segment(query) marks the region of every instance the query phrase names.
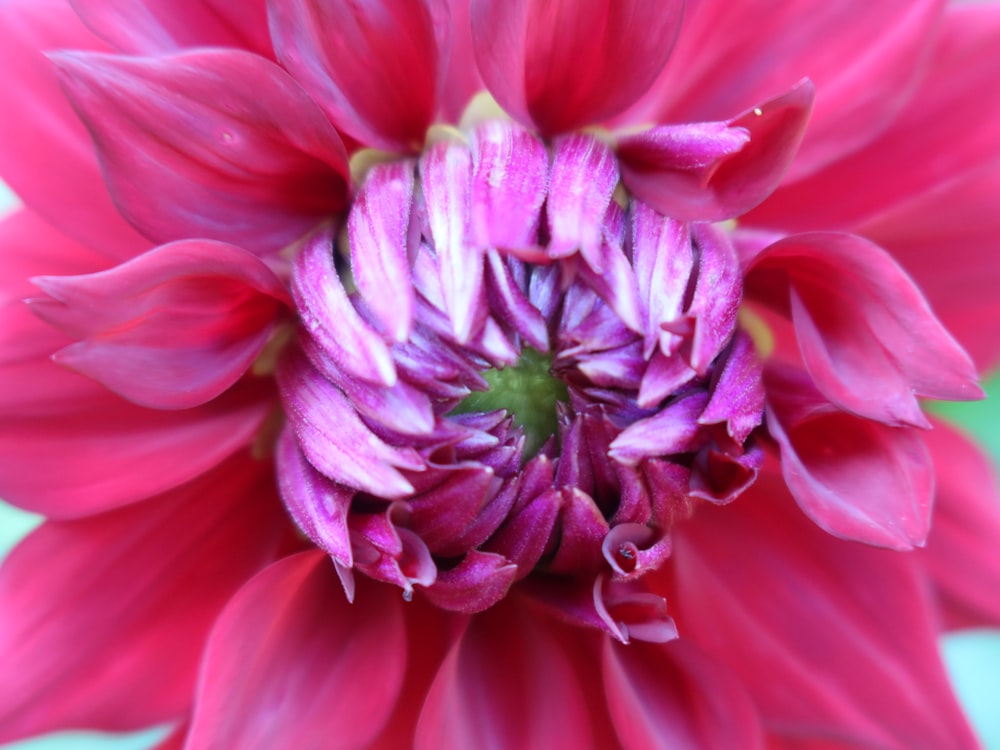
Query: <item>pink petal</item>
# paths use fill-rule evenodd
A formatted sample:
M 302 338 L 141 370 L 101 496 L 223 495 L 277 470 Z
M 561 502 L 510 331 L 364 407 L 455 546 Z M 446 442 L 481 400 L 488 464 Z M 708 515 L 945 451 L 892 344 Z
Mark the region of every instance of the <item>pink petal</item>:
M 663 0 L 606 0 L 590 3 L 583 12 L 575 2 L 536 0 L 472 0 L 472 33 L 476 61 L 486 85 L 502 107 L 524 125 L 535 126 L 546 135 L 567 132 L 618 114 L 644 94 L 664 67 L 679 29 L 683 3 Z
M 55 360 L 102 383 L 111 390 L 140 405 L 164 409 L 183 409 L 207 403 L 234 384 L 250 367 L 267 342 L 282 304 L 292 304 L 282 284 L 269 268 L 253 254 L 234 246 L 208 241 L 188 241 L 162 246 L 111 270 L 84 276 L 46 276 L 34 280 L 52 299 L 38 300 L 34 310 L 40 317 L 82 340 L 56 353 Z
M 417 0 L 401 3 L 390 0 L 378 0 L 362 3 L 346 3 L 333 0 L 267 0 L 270 26 L 277 57 L 322 107 L 337 128 L 365 144 L 391 150 L 418 151 L 424 143 L 425 132 L 433 120 L 447 52 L 447 6 L 442 0 Z
M 361 748 L 377 735 L 393 711 L 406 668 L 407 647 L 399 596 L 386 586 L 363 587 L 354 606 L 345 601 L 329 561 L 316 550 L 282 559 L 251 580 L 231 601 L 216 624 L 206 649 L 187 746 L 191 750 L 225 747 Z
M 454 567 L 439 573 L 433 585 L 424 592 L 424 596 L 436 606 L 452 611 L 471 614 L 483 611 L 497 604 L 508 592 L 517 575 L 517 567 L 499 555 L 472 550 Z
M 738 444 L 743 444 L 749 435 L 761 422 L 765 396 L 762 383 L 762 362 L 750 336 L 742 330 L 738 330 L 734 336 L 713 384 L 709 403 L 698 419 L 700 424 L 710 424 L 725 423 L 728 435 Z
M 109 0 L 69 0 L 70 4 L 87 26 L 110 44 L 123 52 L 137 55 L 170 53 L 189 47 L 240 47 L 267 56 L 272 55 L 264 0 Z
M 629 116 L 632 121 L 688 122 L 726 117 L 791 86 L 805 76 L 815 82 L 818 92 L 813 120 L 791 172 L 798 176 L 812 171 L 862 146 L 887 125 L 907 101 L 922 73 L 944 5 L 943 0 L 889 0 L 877 3 L 849 0 L 817 6 L 808 0 L 792 0 L 777 6 L 762 0 L 733 3 L 722 0 L 698 0 L 688 3 L 684 29 L 668 67 L 646 99 Z
M 996 541 L 1000 536 L 1000 494 L 994 467 L 972 441 L 946 424 L 938 422 L 924 438 L 933 458 L 937 482 L 932 532 L 926 548 L 916 553 L 922 566 L 927 572 L 941 600 L 948 627 L 996 627 L 1000 620 L 1000 563 Z
M 844 412 L 825 400 L 802 371 L 771 365 L 765 372 L 768 429 L 781 448 L 782 470 L 785 481 L 802 510 L 821 527 L 836 536 L 901 550 L 922 546 L 928 532 L 934 480 L 930 458 L 918 433 L 911 428 L 891 427 Z
M 939 41 L 928 65 L 929 73 L 894 122 L 869 144 L 810 176 L 785 187 L 747 218 L 753 224 L 802 231 L 811 229 L 852 227 L 898 204 L 926 192 L 1000 157 L 1000 99 L 986 94 L 998 88 L 998 74 L 993 55 L 1000 42 L 1000 9 L 991 4 L 959 3 L 949 8 Z
M 189 484 L 144 503 L 80 521 L 44 523 L 12 552 L 0 571 L 0 650 L 6 668 L 0 674 L 0 743 L 35 733 L 71 727 L 129 730 L 183 718 L 190 707 L 201 652 L 211 625 L 227 600 L 247 578 L 275 558 L 288 533 L 266 465 L 241 455 Z
M 338 212 L 345 205 L 348 175 L 346 153 L 336 131 L 290 76 L 275 64 L 242 50 L 198 50 L 168 57 L 132 58 L 80 53 L 54 54 L 64 88 L 91 132 L 116 203 L 128 220 L 147 236 L 160 243 L 194 236 L 225 241 L 259 252 L 274 252 L 301 236 L 323 218 Z
M 706 123 L 691 127 L 695 132 L 678 134 L 679 126 L 664 126 L 620 139 L 617 150 L 625 185 L 638 197 L 665 215 L 679 219 L 717 221 L 740 216 L 764 201 L 778 186 L 793 160 L 804 135 L 811 113 L 815 89 L 810 81 L 804 80 L 782 95 L 770 99 L 722 123 Z M 717 125 L 726 127 L 719 132 Z
M 911 557 L 837 540 L 812 526 L 794 507 L 773 467 L 739 501 L 721 509 L 703 507 L 692 522 L 675 526 L 673 559 L 677 577 L 676 601 L 685 632 L 712 655 L 729 666 L 751 694 L 766 726 L 790 735 L 847 746 L 891 748 L 978 748 L 954 697 L 940 660 L 932 607 Z
M 583 750 L 593 746 L 585 698 L 567 649 L 557 636 L 559 631 L 516 602 L 506 602 L 474 617 L 441 666 L 424 704 L 417 730 L 415 746 L 419 750 L 455 750 L 480 747 L 525 748 L 571 747 Z
M 626 750 L 728 750 L 735 748 L 754 750 L 763 747 L 760 723 L 754 706 L 743 687 L 724 667 L 701 652 L 693 642 L 687 639 L 673 641 L 666 645 L 655 645 L 636 642 L 623 646 L 607 638 L 604 646 L 603 661 L 605 690 L 610 711 L 619 739 Z
M 11 0 L 0 5 L 0 67 L 7 72 L 0 90 L 0 109 L 18 115 L 0 118 L 0 174 L 27 206 L 71 237 L 112 258 L 125 259 L 149 247 L 150 243 L 126 224 L 110 199 L 89 135 L 63 94 L 50 61 L 40 51 L 60 48 L 105 49 L 82 25 L 63 0 Z M 72 175 L 72 179 L 53 179 L 60 175 Z
M 973 363 L 938 321 L 913 283 L 885 251 L 860 237 L 815 233 L 790 237 L 772 245 L 755 257 L 747 273 L 747 294 L 782 311 L 784 288 L 787 283 L 791 318 L 805 365 L 818 388 L 836 405 L 860 415 L 892 425 L 927 425 L 914 394 L 941 399 L 970 400 L 982 397 Z

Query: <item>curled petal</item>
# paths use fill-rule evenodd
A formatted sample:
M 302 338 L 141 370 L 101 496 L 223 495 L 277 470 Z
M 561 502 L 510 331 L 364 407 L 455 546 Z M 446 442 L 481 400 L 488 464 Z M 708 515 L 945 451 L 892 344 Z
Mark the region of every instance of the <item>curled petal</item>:
M 749 443 L 743 452 L 721 450 L 714 446 L 703 448 L 696 457 L 691 476 L 689 490 L 691 495 L 720 505 L 728 503 L 735 499 L 755 482 L 765 456 L 762 448 L 757 443 Z
M 708 401 L 707 395 L 702 392 L 697 392 L 677 400 L 653 416 L 635 422 L 623 431 L 611 444 L 609 455 L 616 460 L 632 467 L 645 458 L 692 451 L 701 439 L 701 428 L 697 421 Z
M 773 192 L 790 166 L 804 135 L 811 111 L 815 89 L 807 79 L 782 95 L 767 101 L 723 123 L 707 123 L 696 126 L 666 126 L 619 139 L 617 150 L 624 183 L 635 195 L 665 215 L 684 220 L 718 221 L 740 216 L 759 204 Z
M 683 3 L 672 0 L 595 0 L 582 8 L 569 0 L 472 0 L 472 35 L 477 64 L 485 83 L 502 107 L 525 125 L 534 125 L 546 135 L 565 132 L 604 120 L 624 110 L 646 92 L 666 64 L 680 25 Z
M 823 398 L 803 371 L 772 365 L 765 372 L 768 429 L 781 448 L 782 471 L 785 481 L 802 510 L 822 528 L 839 537 L 902 550 L 922 546 L 928 533 L 934 480 L 930 457 L 919 435 L 913 429 L 888 426 L 844 412 Z
M 893 425 L 928 425 L 914 394 L 940 399 L 969 400 L 982 397 L 972 361 L 934 316 L 923 296 L 901 268 L 884 250 L 861 238 L 848 235 L 815 233 L 793 236 L 769 246 L 752 261 L 747 275 L 747 294 L 784 312 L 789 311 L 806 369 L 824 395 L 843 409 Z
M 368 576 L 402 588 L 407 599 L 412 598 L 413 584 L 425 587 L 431 586 L 436 580 L 437 568 L 426 545 L 418 535 L 403 525 L 408 512 L 403 503 L 393 503 L 382 513 L 365 514 L 355 513 L 350 516 L 349 521 L 356 568 Z
M 424 591 L 424 595 L 434 604 L 447 610 L 469 614 L 478 613 L 491 607 L 505 597 L 516 576 L 517 567 L 499 555 L 471 550 L 456 567 L 439 572 L 434 584 Z
M 292 303 L 280 281 L 266 265 L 251 253 L 230 245 L 208 241 L 186 241 L 162 246 L 111 270 L 85 276 L 37 277 L 34 282 L 52 298 L 35 301 L 35 311 L 40 317 L 82 340 L 56 353 L 56 361 L 93 378 L 133 402 L 154 408 L 183 409 L 206 403 L 234 384 L 249 368 L 266 343 L 282 305 Z
M 94 138 L 108 184 L 121 213 L 146 236 L 161 243 L 195 236 L 231 242 L 257 252 L 274 252 L 301 236 L 321 219 L 340 211 L 347 199 L 348 168 L 345 149 L 335 130 L 289 75 L 272 62 L 245 51 L 216 49 L 194 51 L 166 57 L 136 58 L 73 52 L 53 54 L 64 88 Z
M 339 129 L 365 144 L 399 151 L 417 151 L 422 146 L 426 129 L 433 122 L 440 80 L 447 57 L 447 8 L 441 0 L 378 0 L 362 3 L 350 3 L 333 0 L 267 0 L 270 29 L 278 59 L 302 83 Z
M 652 570 L 657 570 L 670 555 L 671 543 L 668 537 L 658 533 L 649 526 L 633 523 L 624 523 L 613 527 L 605 537 L 602 543 L 602 552 L 606 561 L 617 576 L 626 579 L 637 578 Z
M 738 444 L 743 444 L 751 432 L 761 424 L 765 397 L 762 382 L 762 363 L 750 336 L 740 329 L 734 336 L 713 384 L 710 400 L 698 420 L 700 424 L 712 424 L 725 423 L 728 435 Z

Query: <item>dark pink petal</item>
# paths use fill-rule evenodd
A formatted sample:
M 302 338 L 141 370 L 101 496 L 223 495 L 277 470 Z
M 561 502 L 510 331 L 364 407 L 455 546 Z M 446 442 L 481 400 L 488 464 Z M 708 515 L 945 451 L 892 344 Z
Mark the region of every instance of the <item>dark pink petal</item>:
M 189 710 L 202 649 L 212 623 L 229 598 L 245 580 L 276 557 L 289 531 L 274 493 L 269 468 L 245 454 L 230 460 L 197 480 L 144 503 L 79 521 L 44 523 L 12 552 L 0 571 L 0 649 L 5 667 L 0 674 L 0 742 L 72 726 L 126 731 L 183 718 Z
M 357 287 L 377 319 L 391 339 L 401 343 L 408 338 L 412 321 L 413 295 L 410 260 L 415 249 L 410 247 L 410 221 L 413 197 L 414 165 L 412 161 L 400 161 L 375 166 L 370 170 L 363 185 L 356 196 L 348 218 L 348 226 L 351 249 L 351 272 Z
M 424 143 L 425 131 L 433 121 L 443 67 L 447 59 L 447 8 L 441 0 L 378 0 L 362 3 L 347 3 L 334 0 L 267 0 L 271 32 L 277 57 L 323 108 L 336 127 L 364 144 L 392 150 L 417 152 Z
M 518 602 L 505 602 L 473 618 L 442 664 L 424 703 L 417 729 L 415 747 L 421 750 L 463 750 L 482 747 L 513 748 L 573 747 L 583 750 L 593 746 L 584 692 L 564 641 L 557 636 L 561 632 Z
M 362 587 L 355 605 L 345 602 L 329 560 L 316 550 L 289 557 L 269 567 L 245 585 L 220 616 L 207 646 L 186 747 L 192 750 L 226 747 L 362 748 L 378 734 L 391 715 L 403 682 L 407 660 L 406 638 L 398 593 L 385 586 Z
M 410 510 L 407 526 L 417 532 L 433 553 L 449 557 L 458 555 L 441 552 L 473 523 L 491 495 L 497 491 L 500 481 L 495 475 L 494 470 L 477 462 L 465 464 L 451 464 L 440 470 L 432 468 L 422 476 L 412 478 L 417 494 L 407 499 Z M 420 481 L 432 478 L 434 485 L 428 486 Z
M 265 264 L 249 252 L 230 245 L 208 241 L 186 241 L 162 246 L 111 270 L 89 275 L 36 277 L 35 283 L 52 298 L 35 301 L 36 314 L 80 340 L 55 354 L 56 361 L 90 377 L 135 403 L 153 408 L 182 409 L 204 404 L 228 389 L 250 368 L 269 338 L 283 303 L 292 304 L 281 282 Z
M 517 567 L 499 555 L 472 550 L 453 568 L 439 572 L 432 586 L 424 591 L 424 596 L 435 605 L 450 611 L 472 614 L 480 612 L 498 603 L 508 592 L 517 575 Z
M 356 512 L 348 516 L 356 568 L 372 578 L 400 587 L 406 600 L 412 599 L 413 585 L 425 587 L 431 586 L 436 580 L 437 568 L 426 545 L 418 535 L 404 526 L 407 511 L 403 503 L 392 503 L 384 512 L 364 514 Z M 349 597 L 353 602 L 353 591 L 349 589 Z
M 139 55 L 171 53 L 189 47 L 240 47 L 268 56 L 272 55 L 264 0 L 68 0 L 70 4 L 86 25 L 100 37 L 122 52 Z
M 627 108 L 643 95 L 664 67 L 680 26 L 683 3 L 663 0 L 598 0 L 581 9 L 575 2 L 535 0 L 472 0 L 472 34 L 476 61 L 487 87 L 503 108 L 523 124 L 536 126 L 545 136 L 565 132 L 609 118 Z
M 619 739 L 626 750 L 728 750 L 735 748 L 753 750 L 763 748 L 760 722 L 750 697 L 731 673 L 721 664 L 708 657 L 689 639 L 680 639 L 665 645 L 634 643 L 624 646 L 607 639 L 604 644 L 603 663 L 605 691 L 609 708 Z
M 704 409 L 708 401 L 707 395 L 700 391 L 675 401 L 655 415 L 635 422 L 627 428 L 611 443 L 610 456 L 621 463 L 632 467 L 646 458 L 668 454 L 688 452 L 695 448 L 701 437 L 701 428 L 698 422 L 698 417 Z
M 738 444 L 744 444 L 751 431 L 761 424 L 764 402 L 764 392 L 762 382 L 762 364 L 751 337 L 740 329 L 734 336 L 716 377 L 708 404 L 698 420 L 700 424 L 710 424 L 725 423 L 728 435 Z
M 944 182 L 995 161 L 1000 157 L 1000 139 L 996 138 L 1000 121 L 1000 99 L 985 94 L 997 88 L 997 68 L 992 54 L 1000 43 L 1000 9 L 991 4 L 959 3 L 950 6 L 939 38 L 927 67 L 928 73 L 892 124 L 866 145 L 820 171 L 779 190 L 767 202 L 746 218 L 756 225 L 801 231 L 851 228 L 904 201 L 941 186 Z M 872 37 L 866 36 L 862 43 L 868 46 Z M 913 3 L 899 0 L 909 10 Z
M 885 251 L 868 241 L 856 236 L 816 233 L 789 237 L 763 250 L 751 263 L 747 278 L 748 295 L 782 312 L 788 303 L 802 357 L 813 380 L 827 398 L 848 411 L 892 425 L 927 425 L 914 394 L 940 399 L 969 400 L 982 397 L 973 363 L 934 316 L 918 289 Z
M 70 52 L 54 55 L 65 90 L 93 135 L 113 197 L 125 217 L 146 236 L 160 243 L 197 236 L 231 242 L 257 252 L 276 252 L 345 205 L 348 179 L 346 152 L 335 130 L 290 76 L 273 63 L 243 50 L 198 50 L 168 57 L 134 58 Z
M 858 228 L 858 233 L 871 238 L 892 253 L 916 282 L 940 319 L 972 356 L 982 372 L 990 371 L 1000 361 L 1000 264 L 994 262 L 1000 229 L 1000 211 L 996 211 L 996 196 L 1000 194 L 1000 163 L 994 163 L 969 173 L 913 200 L 893 208 Z
M 784 94 L 768 100 L 723 123 L 707 123 L 679 132 L 677 127 L 666 126 L 619 139 L 617 149 L 624 183 L 637 197 L 664 214 L 678 219 L 718 221 L 740 216 L 764 201 L 776 188 L 791 164 L 806 131 L 815 92 L 813 84 L 806 79 Z
M 43 50 L 66 48 L 105 50 L 104 45 L 85 29 L 64 0 L 13 0 L 0 4 L 0 67 L 7 72 L 0 90 L 0 110 L 18 115 L 0 118 L 0 174 L 27 206 L 72 238 L 111 258 L 124 259 L 148 248 L 151 244 L 122 220 L 107 191 L 90 137 L 60 88 L 51 62 L 42 55 Z M 52 179 L 59 175 L 72 175 L 72 179 Z
M 823 398 L 803 371 L 771 365 L 765 372 L 768 429 L 781 448 L 782 470 L 785 481 L 802 510 L 822 528 L 839 537 L 904 551 L 923 544 L 928 532 L 934 479 L 930 458 L 919 434 L 911 428 L 887 426 L 843 411 Z
M 919 562 L 931 578 L 942 605 L 946 627 L 996 627 L 1000 620 L 1000 557 L 997 553 L 997 539 L 1000 534 L 1000 493 L 994 468 L 973 442 L 945 423 L 937 422 L 933 430 L 923 436 L 934 460 L 936 485 L 933 527 L 926 548 L 917 552 Z
M 720 450 L 714 446 L 703 448 L 695 458 L 689 486 L 690 495 L 721 505 L 731 502 L 755 482 L 765 457 L 763 449 L 756 443 L 750 442 L 742 453 L 737 450 Z
M 561 493 L 555 489 L 549 489 L 532 498 L 520 507 L 515 506 L 508 518 L 484 546 L 486 551 L 497 553 L 518 566 L 518 579 L 528 575 L 538 563 L 546 549 L 561 508 Z
M 974 749 L 978 746 L 953 695 L 939 656 L 934 612 L 923 581 L 911 557 L 838 540 L 817 529 L 795 509 L 773 467 L 739 501 L 723 508 L 702 507 L 691 522 L 675 526 L 673 563 L 676 569 L 678 617 L 687 635 L 735 672 L 758 706 L 764 725 L 803 737 L 821 737 L 837 745 L 908 750 L 915 748 Z M 747 542 L 752 541 L 752 554 L 747 554 Z
M 877 3 L 849 0 L 818 7 L 808 0 L 792 0 L 777 6 L 764 0 L 750 0 L 736 4 L 722 0 L 693 0 L 687 3 L 684 29 L 666 72 L 656 83 L 649 97 L 628 115 L 631 121 L 687 122 L 726 117 L 791 86 L 806 75 L 815 82 L 818 91 L 814 116 L 792 174 L 806 174 L 858 148 L 884 129 L 907 101 L 924 70 L 944 4 L 943 0 L 888 0 Z

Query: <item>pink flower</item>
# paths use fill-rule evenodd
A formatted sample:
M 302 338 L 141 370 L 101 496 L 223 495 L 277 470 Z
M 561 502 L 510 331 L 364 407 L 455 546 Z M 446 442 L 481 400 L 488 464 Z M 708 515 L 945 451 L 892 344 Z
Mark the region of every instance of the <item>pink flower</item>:
M 994 50 L 1000 36 L 1000 8 L 924 2 L 758 4 L 747 2 L 472 0 L 225 2 L 221 0 L 14 0 L 0 6 L 9 116 L 0 121 L 0 171 L 26 205 L 0 225 L 6 272 L 0 286 L 0 496 L 49 518 L 0 568 L 0 742 L 69 726 L 116 730 L 175 723 L 168 747 L 885 747 L 976 747 L 939 662 L 935 638 L 942 627 L 997 623 L 1000 526 L 993 475 L 975 447 L 947 426 L 932 427 L 917 398 L 977 399 L 976 368 L 997 362 L 997 263 L 990 261 L 1000 160 Z

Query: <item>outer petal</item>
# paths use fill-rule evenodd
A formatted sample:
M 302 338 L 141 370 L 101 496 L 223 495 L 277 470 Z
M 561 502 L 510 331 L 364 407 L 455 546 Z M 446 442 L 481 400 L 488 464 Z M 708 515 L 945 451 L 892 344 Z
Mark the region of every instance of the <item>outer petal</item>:
M 6 71 L 0 93 L 0 110 L 14 114 L 0 118 L 0 174 L 26 205 L 73 238 L 113 258 L 128 258 L 151 244 L 123 221 L 109 196 L 89 136 L 60 89 L 52 64 L 39 50 L 66 48 L 103 49 L 103 45 L 82 26 L 63 0 L 9 0 L 0 4 L 0 67 Z
M 765 726 L 781 734 L 825 740 L 838 746 L 874 747 L 901 750 L 979 747 L 953 696 L 939 657 L 933 611 L 910 557 L 836 540 L 813 527 L 796 511 L 773 470 L 765 474 L 737 502 L 722 509 L 703 507 L 690 523 L 677 526 L 674 531 L 677 592 L 673 601 L 681 629 L 736 672 L 760 709 Z
M 31 734 L 69 727 L 90 727 L 111 730 L 134 729 L 183 717 L 189 708 L 203 643 L 219 611 L 238 586 L 275 556 L 287 533 L 268 467 L 243 454 L 192 483 L 141 504 L 80 521 L 46 523 L 26 538 L 11 554 L 0 572 L 0 649 L 5 667 L 0 674 L 0 743 Z
M 887 0 L 876 3 L 854 0 L 818 5 L 808 0 L 792 0 L 776 5 L 765 0 L 744 0 L 737 4 L 723 0 L 688 0 L 685 27 L 670 63 L 648 98 L 629 117 L 634 121 L 687 122 L 728 116 L 789 87 L 806 75 L 816 83 L 818 93 L 814 115 L 800 155 L 791 169 L 794 174 L 806 174 L 866 143 L 888 124 L 906 102 L 922 72 L 943 7 L 943 0 Z
M 754 258 L 747 273 L 747 295 L 781 311 L 788 305 L 802 357 L 812 378 L 824 395 L 843 409 L 887 424 L 927 426 L 915 394 L 941 399 L 970 400 L 982 397 L 973 363 L 934 316 L 918 289 L 886 252 L 862 238 L 846 235 L 814 233 L 793 236 L 769 246 Z
M 249 582 L 230 603 L 217 622 L 206 651 L 187 748 L 295 747 L 304 750 L 361 748 L 377 735 L 392 713 L 403 679 L 408 655 L 399 594 L 383 585 L 362 588 L 357 605 L 346 603 L 330 562 L 320 551 L 309 551 L 277 562 Z
M 446 29 L 447 11 L 442 0 L 378 0 L 362 3 L 350 3 L 333 0 L 268 0 L 270 27 L 278 59 L 303 84 L 339 129 L 365 144 L 394 150 L 417 151 L 423 144 L 426 129 L 434 120 L 439 84 L 447 57 Z
M 1000 98 L 985 94 L 998 88 L 998 76 L 995 51 L 1000 43 L 1000 8 L 992 4 L 955 3 L 947 15 L 941 38 L 930 61 L 929 74 L 891 126 L 867 145 L 821 171 L 781 189 L 773 197 L 747 217 L 747 221 L 763 226 L 796 230 L 852 227 L 903 201 L 922 194 L 955 177 L 1000 159 Z
M 250 367 L 267 342 L 282 303 L 291 304 L 283 285 L 264 263 L 249 252 L 230 245 L 208 241 L 186 241 L 162 246 L 112 270 L 84 276 L 40 277 L 35 282 L 53 298 L 36 301 L 35 310 L 44 319 L 82 340 L 56 353 L 56 361 L 89 376 L 133 402 L 154 408 L 179 409 L 205 404 L 233 385 Z
M 209 46 L 238 47 L 271 56 L 265 0 L 69 0 L 70 4 L 86 25 L 98 35 L 123 52 L 137 55 L 171 53 L 187 47 Z
M 253 54 L 236 50 L 200 50 L 169 57 L 135 58 L 65 52 L 55 56 L 65 89 L 93 135 L 114 199 L 125 217 L 147 236 L 159 242 L 198 237 L 227 241 L 258 252 L 276 251 L 300 236 L 322 219 L 341 210 L 346 200 L 348 172 L 345 149 L 333 127 L 289 75 L 276 65 Z
M 484 81 L 501 106 L 523 124 L 536 126 L 546 135 L 569 131 L 617 115 L 645 93 L 667 61 L 679 28 L 683 4 L 674 0 L 590 0 L 584 4 L 563 0 L 472 0 L 472 29 L 475 57 Z

